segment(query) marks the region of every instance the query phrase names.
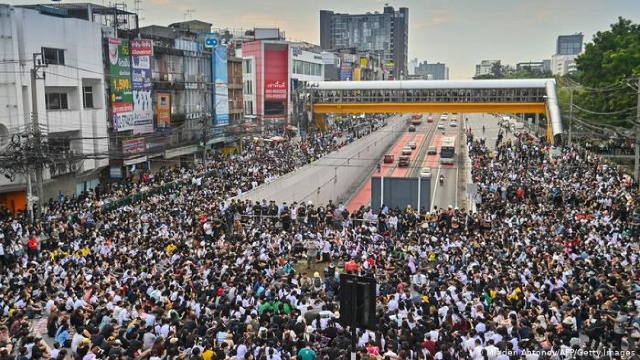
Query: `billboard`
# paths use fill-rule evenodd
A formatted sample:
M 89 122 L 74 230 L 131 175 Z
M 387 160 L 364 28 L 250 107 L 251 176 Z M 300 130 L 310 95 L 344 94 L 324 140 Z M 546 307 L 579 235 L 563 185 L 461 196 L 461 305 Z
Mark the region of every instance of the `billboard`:
M 151 94 L 152 89 L 151 74 L 151 57 L 153 53 L 153 44 L 152 40 L 136 39 L 131 42 L 132 68 L 132 77 L 133 99 L 134 103 L 133 112 L 133 134 L 142 134 L 149 133 L 154 131 L 153 122 L 152 95 Z
M 134 126 L 133 111 L 133 95 L 131 79 L 130 48 L 128 39 L 108 38 L 108 45 L 109 70 L 110 82 L 110 96 L 113 118 L 113 125 L 114 131 L 121 131 L 132 130 Z
M 267 101 L 286 102 L 288 93 L 288 50 L 265 50 L 264 81 L 264 100 Z
M 213 68 L 213 72 L 215 81 L 214 100 L 215 113 L 213 117 L 213 126 L 223 126 L 229 124 L 229 110 L 228 87 L 227 51 L 226 46 L 217 46 L 212 54 Z
M 170 127 L 171 121 L 171 97 L 170 93 L 160 92 L 156 94 L 156 105 L 157 127 L 159 129 L 165 129 Z
M 205 43 L 204 47 L 207 48 L 215 48 L 218 44 L 219 42 L 218 37 L 218 33 L 206 33 L 205 36 Z
M 136 138 L 134 139 L 122 140 L 122 149 L 123 155 L 127 156 L 132 155 L 138 154 L 144 152 L 146 149 L 145 138 Z
M 340 69 L 340 81 L 348 81 L 353 80 L 353 73 L 352 75 L 353 68 L 352 63 L 343 62 Z

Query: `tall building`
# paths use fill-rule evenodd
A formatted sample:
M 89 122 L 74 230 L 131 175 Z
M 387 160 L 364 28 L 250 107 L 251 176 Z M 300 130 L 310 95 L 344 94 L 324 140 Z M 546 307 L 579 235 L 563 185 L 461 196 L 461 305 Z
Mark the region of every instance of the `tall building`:
M 556 53 L 552 56 L 551 63 L 551 70 L 554 75 L 563 75 L 577 71 L 575 60 L 583 51 L 583 33 L 578 33 L 573 35 L 564 35 L 558 36 L 556 43 Z
M 320 45 L 324 50 L 331 51 L 353 48 L 359 51 L 372 52 L 380 54 L 385 67 L 386 79 L 399 79 L 409 74 L 408 67 L 408 33 L 409 9 L 403 6 L 397 10 L 390 6 L 385 6 L 382 13 L 350 14 L 343 14 L 325 10 L 320 10 Z
M 423 78 L 429 80 L 449 80 L 449 68 L 444 64 L 439 62 L 437 63 L 429 64 L 426 60 L 416 68 L 416 75 L 420 75 Z
M 562 35 L 558 36 L 556 46 L 556 55 L 578 55 L 582 53 L 583 45 L 583 34 L 581 33 L 571 35 Z
M 416 75 L 416 70 L 418 67 L 419 63 L 418 58 L 413 58 L 409 63 L 408 74 L 411 75 Z
M 501 62 L 500 60 L 482 60 L 481 63 L 476 65 L 475 77 L 476 76 L 478 76 L 492 74 L 493 71 L 495 66 L 500 66 Z

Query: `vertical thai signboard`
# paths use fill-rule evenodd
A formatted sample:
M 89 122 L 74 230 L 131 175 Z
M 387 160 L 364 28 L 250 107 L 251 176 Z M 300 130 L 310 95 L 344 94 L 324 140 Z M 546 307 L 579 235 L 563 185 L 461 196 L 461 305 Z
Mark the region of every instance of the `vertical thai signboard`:
M 108 45 L 109 70 L 110 80 L 110 96 L 113 120 L 113 128 L 116 132 L 132 130 L 134 126 L 133 115 L 133 96 L 131 78 L 130 49 L 128 39 L 108 38 Z
M 131 41 L 132 77 L 133 99 L 134 104 L 133 111 L 133 116 L 134 120 L 133 129 L 133 134 L 143 134 L 153 132 L 153 113 L 151 91 L 152 91 L 151 72 L 151 56 L 153 56 L 153 44 L 152 40 L 140 39 L 136 39 Z
M 228 87 L 227 48 L 225 45 L 215 47 L 212 55 L 215 89 L 214 104 L 215 112 L 213 118 L 213 126 L 223 126 L 229 124 L 229 110 Z
M 157 129 L 166 129 L 170 127 L 171 121 L 171 97 L 170 93 L 157 93 L 157 103 L 156 107 L 157 125 Z
M 286 102 L 288 93 L 288 50 L 265 50 L 265 58 L 264 60 L 267 65 L 264 72 L 264 100 L 268 102 Z

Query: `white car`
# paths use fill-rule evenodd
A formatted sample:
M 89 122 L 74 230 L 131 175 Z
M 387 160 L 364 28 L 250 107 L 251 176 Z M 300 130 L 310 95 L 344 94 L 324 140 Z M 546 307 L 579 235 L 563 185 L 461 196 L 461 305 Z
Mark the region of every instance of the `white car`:
M 439 123 L 437 127 L 439 129 L 445 129 L 445 124 L 443 123 Z
M 402 155 L 411 155 L 412 151 L 411 147 L 407 146 L 405 146 L 402 150 Z
M 450 127 L 457 127 L 457 122 L 453 121 L 450 122 Z
M 422 168 L 420 172 L 420 177 L 423 178 L 427 179 L 431 179 L 432 175 L 431 168 Z

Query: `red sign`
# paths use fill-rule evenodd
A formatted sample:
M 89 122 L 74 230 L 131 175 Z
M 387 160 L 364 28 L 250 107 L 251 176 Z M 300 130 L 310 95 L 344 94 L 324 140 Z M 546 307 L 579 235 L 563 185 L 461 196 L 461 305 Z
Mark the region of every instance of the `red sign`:
M 286 101 L 288 96 L 288 63 L 289 53 L 287 48 L 280 50 L 265 50 L 264 61 L 264 101 Z
M 287 89 L 286 82 L 282 81 L 271 81 L 269 82 L 265 82 L 265 100 L 281 100 L 286 101 L 287 97 Z
M 112 105 L 112 112 L 116 114 L 132 112 L 133 110 L 133 103 L 115 103 L 113 104 Z
M 130 46 L 130 52 L 132 56 L 153 56 L 153 41 L 146 39 L 136 39 L 131 41 Z
M 132 155 L 144 152 L 146 149 L 145 138 L 134 138 L 136 139 L 122 140 L 122 149 L 123 155 Z

